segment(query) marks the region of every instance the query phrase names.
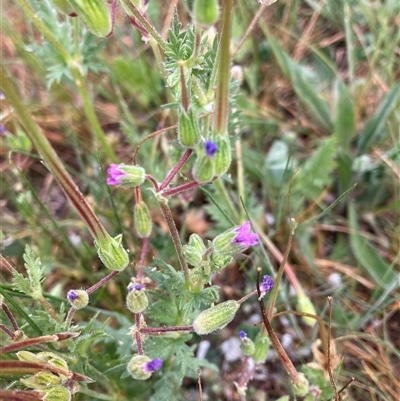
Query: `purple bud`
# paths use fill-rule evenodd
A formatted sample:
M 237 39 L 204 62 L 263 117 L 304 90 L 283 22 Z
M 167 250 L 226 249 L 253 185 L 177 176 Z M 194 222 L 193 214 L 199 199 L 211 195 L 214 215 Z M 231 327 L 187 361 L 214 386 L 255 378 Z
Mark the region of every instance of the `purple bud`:
M 259 300 L 263 298 L 266 294 L 268 292 L 272 289 L 274 285 L 274 281 L 272 280 L 270 276 L 266 275 L 263 278 L 263 280 L 260 285 L 260 288 L 261 294 L 259 298 Z
M 140 284 L 137 284 L 133 287 L 137 290 L 140 290 L 144 287 Z
M 247 337 L 247 335 L 245 331 L 240 331 L 239 334 L 239 336 L 242 340 Z
M 75 301 L 78 297 L 78 296 L 75 291 L 71 290 L 72 291 L 69 291 L 67 296 L 69 301 Z
M 205 148 L 206 153 L 209 158 L 210 156 L 210 158 L 214 156 L 218 149 L 218 146 L 213 141 L 209 140 L 207 140 L 204 146 Z
M 160 358 L 156 358 L 144 364 L 143 369 L 143 371 L 148 373 L 153 372 L 159 370 L 162 366 L 163 363 L 161 359 Z
M 8 132 L 6 127 L 2 124 L 0 124 L 0 134 L 3 136 L 7 136 L 7 132 Z
M 266 275 L 263 278 L 263 280 L 260 286 L 261 291 L 267 293 L 265 292 L 269 292 L 272 289 L 274 285 L 274 281 L 272 280 L 270 276 Z

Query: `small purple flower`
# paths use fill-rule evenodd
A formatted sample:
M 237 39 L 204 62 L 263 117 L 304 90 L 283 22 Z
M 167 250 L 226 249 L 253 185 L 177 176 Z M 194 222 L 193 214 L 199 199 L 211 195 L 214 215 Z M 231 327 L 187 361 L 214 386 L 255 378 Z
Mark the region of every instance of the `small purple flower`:
M 119 169 L 120 166 L 116 164 L 111 164 L 108 170 L 107 171 L 108 175 L 107 182 L 108 185 L 119 185 L 121 184 L 120 180 L 124 175 L 125 177 L 125 173 Z
M 138 291 L 142 289 L 144 287 L 140 284 L 136 284 L 134 288 L 136 289 L 134 290 L 138 290 Z
M 209 158 L 210 156 L 210 158 L 214 156 L 218 149 L 218 148 L 217 144 L 210 140 L 207 140 L 204 146 L 205 148 L 206 153 Z
M 78 296 L 74 290 L 72 290 L 68 292 L 67 296 L 69 301 L 75 301 L 78 297 Z
M 258 243 L 258 235 L 254 233 L 251 233 L 251 230 L 250 221 L 246 221 L 243 225 L 239 226 L 236 230 L 237 234 L 235 238 L 233 239 L 232 243 L 235 244 L 240 245 L 247 248 L 248 247 L 259 244 Z
M 240 339 L 244 340 L 247 336 L 246 332 L 244 331 L 240 331 L 239 334 Z
M 215 237 L 212 243 L 213 247 L 213 251 L 220 255 L 229 255 L 233 257 L 245 251 L 250 247 L 258 244 L 258 235 L 251 232 L 251 228 L 250 221 L 246 221 L 245 223 L 239 226 L 234 227 L 222 233 Z
M 274 285 L 274 281 L 272 280 L 270 276 L 266 275 L 263 278 L 263 280 L 260 285 L 261 294 L 259 299 L 262 299 L 265 295 L 268 292 L 272 289 Z
M 139 166 L 135 165 L 115 164 L 111 164 L 107 171 L 108 176 L 107 179 L 107 185 L 121 185 L 130 188 L 141 185 L 144 181 L 145 177 L 145 172 L 143 168 Z
M 143 365 L 143 371 L 147 373 L 155 372 L 161 368 L 163 363 L 161 359 L 160 358 L 156 358 L 148 362 Z
M 2 124 L 0 124 L 0 135 L 5 136 L 7 136 L 7 132 L 8 132 L 6 127 Z
M 4 93 L 0 91 L 0 100 L 4 100 L 5 98 L 4 94 L 2 94 Z

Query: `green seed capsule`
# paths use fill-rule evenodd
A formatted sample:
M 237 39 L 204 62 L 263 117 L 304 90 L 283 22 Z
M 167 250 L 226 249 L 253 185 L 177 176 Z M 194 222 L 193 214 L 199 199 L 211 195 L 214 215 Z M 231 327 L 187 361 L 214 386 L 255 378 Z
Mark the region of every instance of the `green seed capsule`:
M 196 180 L 202 183 L 211 182 L 214 177 L 214 161 L 204 155 L 198 155 L 195 163 L 193 169 L 193 174 Z
M 214 24 L 218 21 L 219 17 L 219 9 L 218 0 L 194 0 L 193 9 L 192 7 L 193 12 L 193 16 L 196 22 L 201 25 L 206 27 L 210 26 Z
M 150 377 L 152 373 L 151 372 L 147 372 L 143 370 L 143 366 L 147 363 L 151 361 L 152 360 L 148 357 L 144 355 L 136 355 L 131 358 L 127 365 L 127 369 L 129 373 L 134 379 L 139 380 L 146 380 Z
M 193 327 L 195 332 L 200 335 L 208 334 L 223 328 L 231 322 L 234 318 L 236 313 L 240 306 L 238 302 L 234 300 L 230 300 L 222 303 L 218 305 L 208 309 L 200 313 L 195 319 L 193 323 Z
M 142 201 L 141 203 L 135 204 L 134 211 L 134 224 L 136 232 L 139 238 L 147 238 L 151 235 L 152 229 L 152 222 L 149 210 L 146 204 Z
M 148 306 L 148 299 L 146 293 L 144 289 L 141 285 L 137 284 L 131 284 L 128 288 L 129 292 L 126 299 L 127 306 L 130 311 L 134 313 L 140 313 L 144 311 Z
M 78 15 L 82 19 L 89 30 L 94 34 L 99 37 L 104 37 L 108 35 L 111 31 L 112 27 L 111 18 L 111 14 L 109 8 L 103 0 L 70 0 L 70 2 L 75 11 Z
M 199 142 L 201 138 L 200 130 L 196 113 L 191 108 L 187 111 L 182 109 L 180 112 L 178 124 L 178 140 L 182 146 L 189 148 L 194 148 Z
M 229 169 L 231 162 L 231 148 L 229 138 L 227 135 L 221 136 L 223 135 L 215 135 L 212 139 L 218 147 L 218 151 L 215 155 L 214 160 L 215 171 L 215 175 L 220 176 L 224 174 Z
M 253 355 L 255 350 L 255 346 L 254 342 L 250 339 L 246 337 L 246 338 L 243 339 L 241 343 L 240 348 L 244 355 L 248 356 L 252 356 Z
M 266 360 L 268 355 L 270 344 L 270 340 L 268 336 L 266 335 L 259 334 L 256 338 L 255 343 L 255 348 L 253 356 L 254 361 L 257 363 L 261 363 L 261 364 L 265 363 Z
M 89 297 L 86 291 L 84 290 L 70 290 L 67 295 L 67 298 L 71 305 L 72 306 L 76 309 L 81 309 L 87 306 L 89 301 Z

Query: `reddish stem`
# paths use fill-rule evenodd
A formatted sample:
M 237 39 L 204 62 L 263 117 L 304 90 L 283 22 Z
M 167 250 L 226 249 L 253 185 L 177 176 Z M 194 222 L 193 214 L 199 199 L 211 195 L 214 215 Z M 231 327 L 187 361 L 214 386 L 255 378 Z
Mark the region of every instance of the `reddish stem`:
M 144 266 L 144 263 L 148 248 L 148 238 L 143 238 L 142 241 L 141 255 L 140 256 L 139 265 L 137 273 L 137 282 L 140 283 L 142 282 L 143 275 L 143 271 L 142 267 Z
M 180 185 L 176 187 L 165 189 L 162 193 L 162 195 L 166 197 L 170 197 L 189 190 L 197 188 L 202 185 L 202 184 L 197 181 L 192 181 L 187 183 Z
M 142 329 L 141 332 L 144 333 L 161 333 L 166 332 L 185 331 L 194 331 L 194 330 L 193 326 L 175 326 L 173 327 L 165 327 L 151 328 L 147 327 Z
M 160 187 L 160 191 L 166 188 L 179 171 L 181 169 L 192 153 L 194 149 L 186 149 L 181 158 L 176 165 L 167 176 L 162 183 Z
M 98 282 L 86 290 L 87 294 L 89 295 L 95 291 L 108 281 L 117 275 L 121 271 L 114 270 L 109 274 Z
M 139 313 L 137 314 L 135 314 L 135 323 L 137 331 L 136 330 L 135 337 L 138 353 L 140 355 L 144 355 L 142 344 L 140 329 L 141 328 L 140 324 L 141 318 L 141 314 Z
M 19 327 L 12 313 L 8 307 L 5 303 L 2 303 L 1 307 L 7 316 L 14 330 L 14 331 L 19 330 Z
M 3 324 L 0 324 L 0 329 L 4 331 L 11 339 L 14 339 L 15 338 L 15 334 Z

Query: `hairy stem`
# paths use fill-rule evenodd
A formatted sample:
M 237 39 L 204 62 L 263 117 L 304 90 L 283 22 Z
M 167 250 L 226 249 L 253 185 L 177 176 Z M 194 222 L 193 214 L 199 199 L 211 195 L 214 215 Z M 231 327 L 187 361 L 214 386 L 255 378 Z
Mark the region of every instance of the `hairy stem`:
M 181 269 L 184 275 L 186 283 L 190 282 L 189 281 L 189 271 L 187 263 L 183 257 L 181 241 L 170 209 L 167 204 L 165 204 L 160 201 L 159 200 L 158 204 L 162 212 L 169 229 L 171 237 L 172 238 L 179 261 Z

